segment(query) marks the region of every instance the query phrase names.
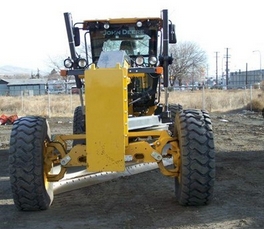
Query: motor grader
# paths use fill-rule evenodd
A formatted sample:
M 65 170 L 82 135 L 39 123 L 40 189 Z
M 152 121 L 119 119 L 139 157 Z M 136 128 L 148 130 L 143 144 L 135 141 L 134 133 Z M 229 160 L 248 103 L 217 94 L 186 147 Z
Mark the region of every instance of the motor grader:
M 169 101 L 169 74 L 168 69 L 173 60 L 169 53 L 169 43 L 176 43 L 175 26 L 168 18 L 168 9 L 163 9 L 160 17 L 105 19 L 101 20 L 86 20 L 73 24 L 71 13 L 64 13 L 64 17 L 70 51 L 70 56 L 64 60 L 65 68 L 61 70 L 61 75 L 65 77 L 74 76 L 80 97 L 80 106 L 76 107 L 73 117 L 73 134 L 66 135 L 58 134 L 51 137 L 48 122 L 44 117 L 36 116 L 30 116 L 22 117 L 15 121 L 11 134 L 9 162 L 10 179 L 14 202 L 18 210 L 41 210 L 48 209 L 53 199 L 53 184 L 60 181 L 71 168 L 84 168 L 89 172 L 115 172 L 122 173 L 128 165 L 135 164 L 157 163 L 161 173 L 174 179 L 175 197 L 181 205 L 205 205 L 212 201 L 215 176 L 215 160 L 214 141 L 211 121 L 207 111 L 189 108 L 185 109 L 178 103 Z M 164 160 L 170 160 L 171 164 L 165 165 Z M 77 54 L 77 48 L 83 51 Z

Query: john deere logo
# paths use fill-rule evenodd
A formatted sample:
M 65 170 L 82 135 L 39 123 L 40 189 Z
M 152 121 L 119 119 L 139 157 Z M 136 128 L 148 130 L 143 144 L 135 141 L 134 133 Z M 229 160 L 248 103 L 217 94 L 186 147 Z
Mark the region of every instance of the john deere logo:
M 124 29 L 120 30 L 107 30 L 103 31 L 103 35 L 109 36 L 118 35 L 144 35 L 144 31 L 142 30 L 129 30 Z

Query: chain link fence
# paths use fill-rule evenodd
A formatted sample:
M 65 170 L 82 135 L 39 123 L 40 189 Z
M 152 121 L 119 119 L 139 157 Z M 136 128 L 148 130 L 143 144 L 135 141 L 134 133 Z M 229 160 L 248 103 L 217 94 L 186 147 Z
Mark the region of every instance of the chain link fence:
M 264 108 L 264 97 L 262 89 L 257 89 L 250 87 L 249 89 L 231 90 L 216 90 L 204 89 L 192 91 L 171 91 L 169 94 L 169 103 L 177 103 L 182 105 L 184 109 L 187 108 L 204 109 L 210 112 L 219 111 L 225 111 L 244 108 L 245 109 L 256 110 L 256 103 L 260 110 Z M 34 115 L 38 115 L 50 118 L 53 117 L 73 117 L 73 114 L 76 107 L 80 105 L 80 94 L 54 94 L 34 95 L 34 93 L 30 93 L 20 92 L 20 95 L 16 96 L 0 96 L 0 113 L 11 115 L 16 114 L 19 116 Z M 163 91 L 161 94 L 161 102 L 165 101 Z

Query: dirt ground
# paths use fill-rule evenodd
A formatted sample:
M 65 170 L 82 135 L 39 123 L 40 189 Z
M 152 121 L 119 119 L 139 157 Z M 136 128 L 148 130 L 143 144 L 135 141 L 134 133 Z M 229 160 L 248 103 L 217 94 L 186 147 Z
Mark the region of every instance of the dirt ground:
M 11 228 L 25 229 L 40 228 L 55 229 L 92 228 L 125 228 L 129 229 L 134 228 L 146 229 L 151 228 L 177 228 L 182 229 L 197 228 L 222 228 L 226 229 L 241 228 L 264 228 L 264 118 L 259 114 L 240 110 L 227 113 L 210 113 L 213 125 L 216 153 L 216 177 L 214 199 L 209 205 L 201 207 L 185 207 L 178 204 L 174 196 L 174 178 L 165 177 L 156 169 L 131 176 L 122 177 L 87 187 L 56 195 L 49 210 L 38 212 L 19 212 L 13 204 L 8 175 L 8 143 L 11 126 L 0 126 L 0 170 L 0 228 L 6 229 Z M 71 118 L 57 118 L 50 121 L 52 133 L 71 133 L 72 127 Z

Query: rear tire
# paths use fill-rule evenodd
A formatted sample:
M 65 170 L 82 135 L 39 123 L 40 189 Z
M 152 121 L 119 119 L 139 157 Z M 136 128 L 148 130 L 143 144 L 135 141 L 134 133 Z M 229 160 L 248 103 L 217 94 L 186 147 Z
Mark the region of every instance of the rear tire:
M 11 133 L 9 155 L 9 167 L 11 187 L 15 205 L 20 210 L 44 210 L 49 208 L 53 200 L 53 189 L 52 184 L 46 180 L 44 165 L 45 142 L 48 142 L 50 138 L 48 133 L 49 129 L 45 118 L 39 117 L 33 117 L 22 117 L 15 121 Z
M 169 126 L 169 131 L 170 131 L 172 136 L 174 136 L 174 125 L 176 114 L 182 110 L 182 108 L 183 110 L 182 105 L 178 104 L 169 104 L 169 109 L 171 113 L 171 118 L 172 122 Z
M 175 193 L 177 199 L 181 205 L 189 205 L 196 206 L 208 204 L 212 200 L 214 187 L 215 175 L 215 157 L 214 142 L 211 121 L 207 111 L 191 110 L 184 110 L 176 114 L 175 123 L 175 132 L 179 142 L 180 152 L 180 172 L 179 177 L 175 178 Z
M 73 134 L 85 134 L 85 115 L 83 113 L 82 106 L 79 106 L 75 108 L 73 120 Z M 85 145 L 86 144 L 86 140 L 82 139 L 80 140 L 73 140 L 73 142 L 72 146 L 79 144 Z M 85 110 L 85 107 L 84 108 Z

